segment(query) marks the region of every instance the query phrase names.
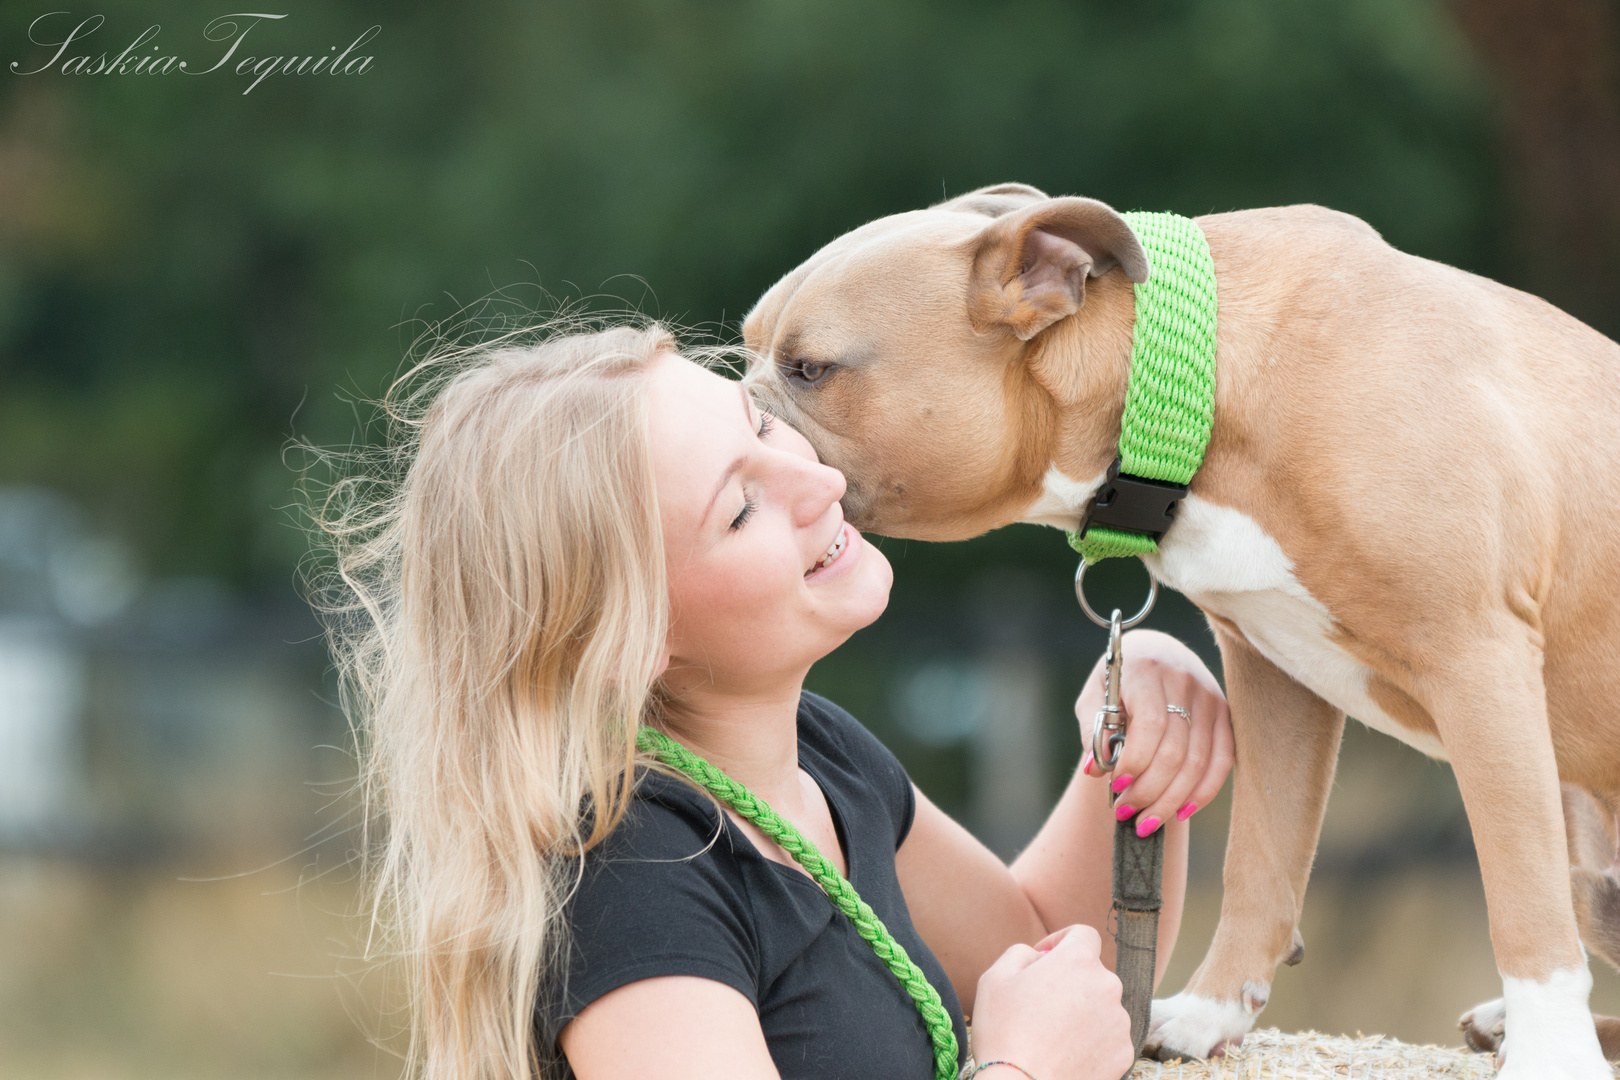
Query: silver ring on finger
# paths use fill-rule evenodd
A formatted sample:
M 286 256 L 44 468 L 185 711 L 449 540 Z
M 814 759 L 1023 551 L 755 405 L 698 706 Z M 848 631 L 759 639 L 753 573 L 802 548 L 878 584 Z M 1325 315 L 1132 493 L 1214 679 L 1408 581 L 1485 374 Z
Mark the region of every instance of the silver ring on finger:
M 1191 726 L 1191 716 L 1187 709 L 1179 705 L 1170 704 L 1166 706 L 1166 713 L 1174 713 L 1180 715 Z

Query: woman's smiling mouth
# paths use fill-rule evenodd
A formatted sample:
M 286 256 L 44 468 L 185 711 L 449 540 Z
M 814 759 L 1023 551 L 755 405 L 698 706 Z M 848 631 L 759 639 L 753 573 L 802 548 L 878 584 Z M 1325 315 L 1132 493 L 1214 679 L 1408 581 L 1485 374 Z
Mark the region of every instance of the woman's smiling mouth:
M 836 561 L 847 547 L 849 540 L 849 529 L 847 524 L 842 526 L 836 539 L 828 549 L 806 573 L 807 577 L 823 569 Z

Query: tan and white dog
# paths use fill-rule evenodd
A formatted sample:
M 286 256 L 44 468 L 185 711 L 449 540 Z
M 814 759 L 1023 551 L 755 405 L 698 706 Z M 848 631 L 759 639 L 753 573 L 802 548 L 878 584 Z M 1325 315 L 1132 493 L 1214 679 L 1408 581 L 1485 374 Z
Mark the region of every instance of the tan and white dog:
M 1302 954 L 1297 927 L 1346 714 L 1453 765 L 1477 843 L 1504 997 L 1465 1016 L 1471 1042 L 1500 1049 L 1505 1077 L 1609 1079 L 1604 1056 L 1620 1057 L 1620 1021 L 1591 1017 L 1585 947 L 1620 965 L 1620 882 L 1615 838 L 1620 776 L 1620 346 L 1535 297 L 1392 248 L 1358 218 L 1299 205 L 1200 217 L 1217 269 L 1219 316 L 1214 427 L 1206 458 L 1148 569 L 1205 611 L 1222 653 L 1236 739 L 1233 808 L 1220 923 L 1207 956 L 1183 992 L 1154 1004 L 1150 1049 L 1200 1056 L 1244 1036 L 1265 1004 L 1276 966 Z M 830 243 L 766 292 L 744 323 L 754 390 L 848 477 L 845 515 L 858 526 L 896 537 L 956 541 L 1017 521 L 1072 528 L 1115 454 L 1129 365 L 1134 294 L 1147 260 L 1130 227 L 1106 205 L 1010 183 L 872 222 Z

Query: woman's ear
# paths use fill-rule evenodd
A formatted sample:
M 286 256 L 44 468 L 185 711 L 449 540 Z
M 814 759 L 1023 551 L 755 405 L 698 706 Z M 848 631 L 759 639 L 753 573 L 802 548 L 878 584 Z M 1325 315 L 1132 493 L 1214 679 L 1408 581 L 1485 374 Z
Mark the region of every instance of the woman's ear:
M 1101 276 L 1118 265 L 1134 283 L 1148 280 L 1148 260 L 1134 232 L 1119 214 L 1101 202 L 1076 196 L 1041 200 L 1026 208 L 994 219 L 976 236 L 969 295 L 971 322 L 978 331 L 1002 324 L 1026 342 L 1061 319 L 1078 311 L 1083 303 L 1086 278 Z

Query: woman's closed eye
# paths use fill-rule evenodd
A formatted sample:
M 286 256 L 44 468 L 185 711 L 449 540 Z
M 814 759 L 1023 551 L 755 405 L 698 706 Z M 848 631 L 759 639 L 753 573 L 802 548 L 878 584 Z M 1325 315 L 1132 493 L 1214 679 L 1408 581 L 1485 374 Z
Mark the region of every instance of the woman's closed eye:
M 757 504 L 753 498 L 745 495 L 745 502 L 740 512 L 729 525 L 729 531 L 737 531 L 751 518 L 757 509 Z
M 757 503 L 754 498 L 745 494 L 745 501 L 741 510 L 728 527 L 730 531 L 737 531 L 751 518 L 758 508 Z M 775 419 L 773 415 L 761 409 L 758 427 L 756 433 L 761 440 L 765 439 L 774 429 Z

